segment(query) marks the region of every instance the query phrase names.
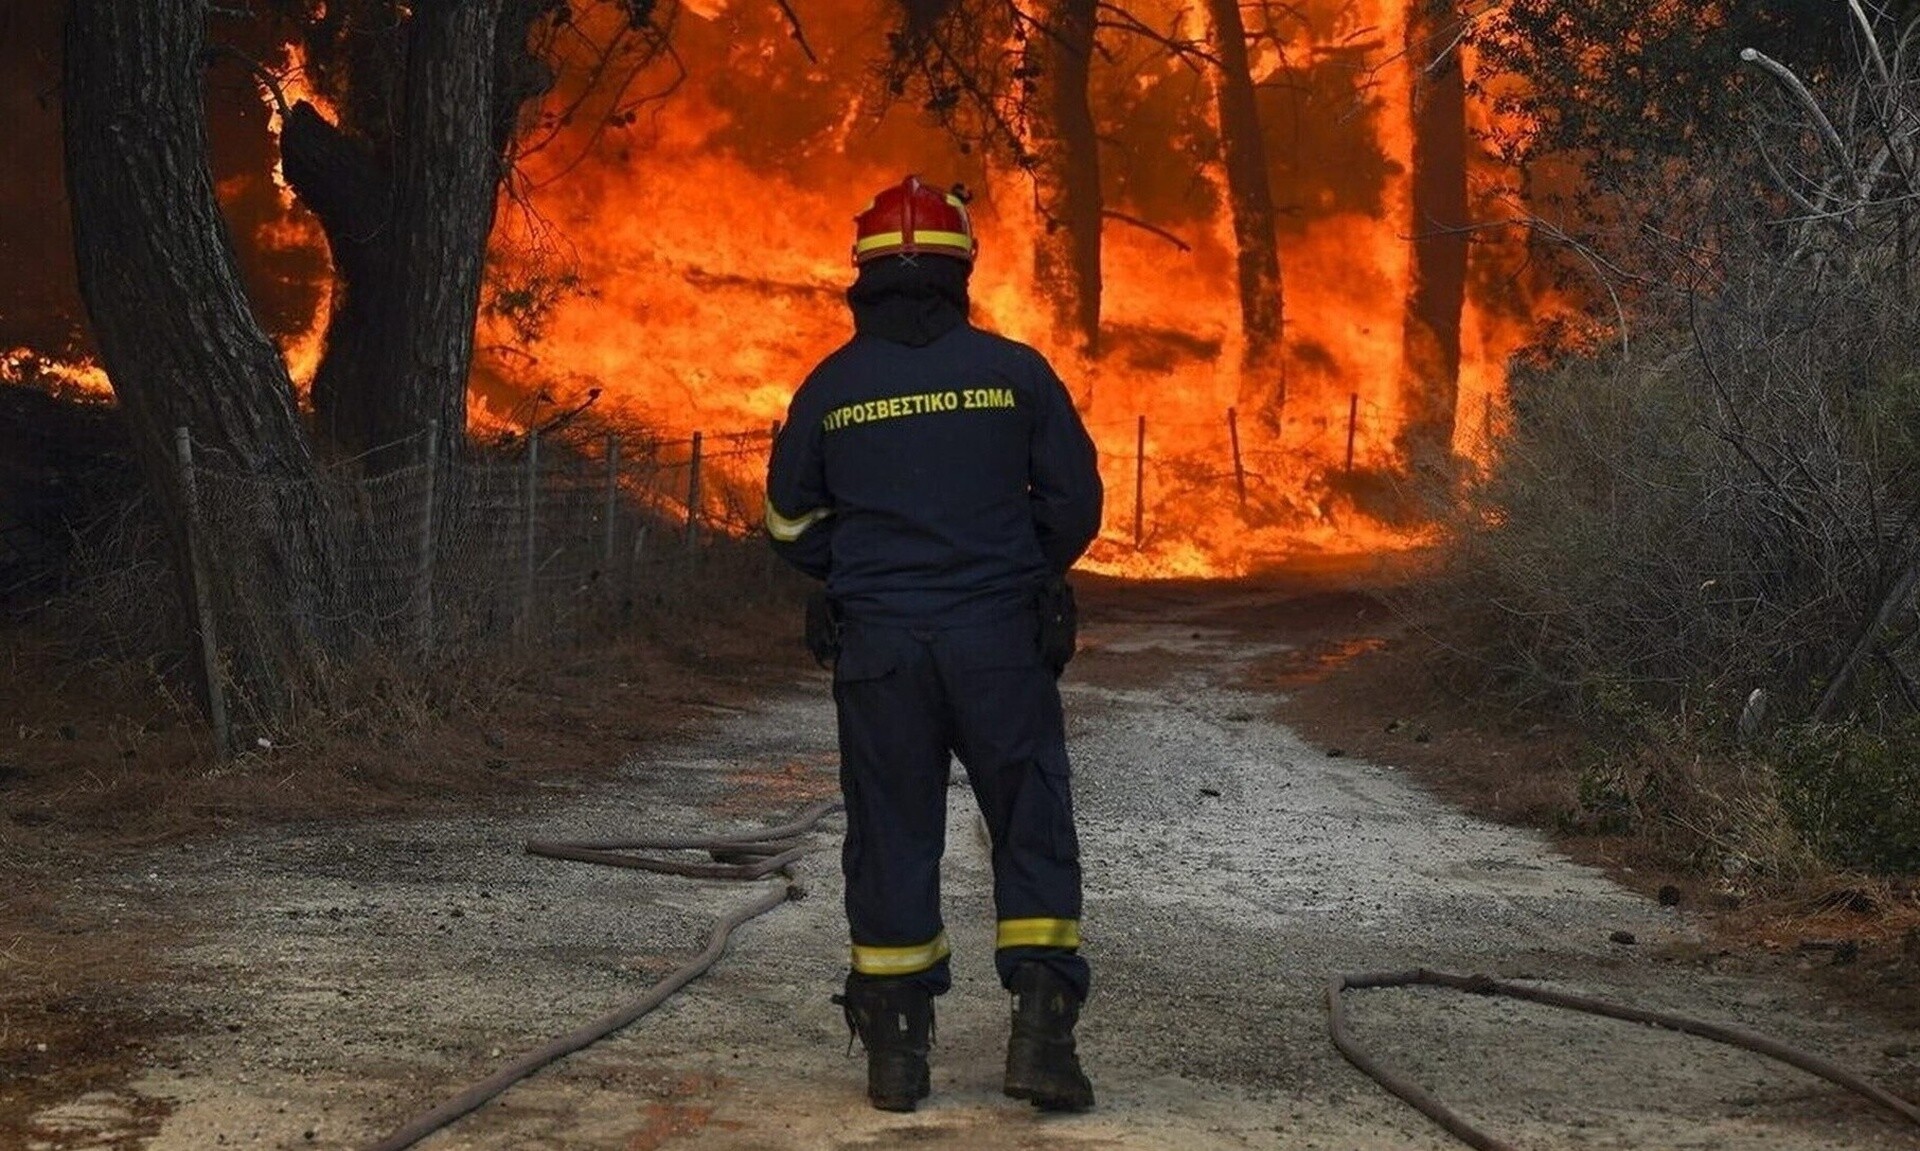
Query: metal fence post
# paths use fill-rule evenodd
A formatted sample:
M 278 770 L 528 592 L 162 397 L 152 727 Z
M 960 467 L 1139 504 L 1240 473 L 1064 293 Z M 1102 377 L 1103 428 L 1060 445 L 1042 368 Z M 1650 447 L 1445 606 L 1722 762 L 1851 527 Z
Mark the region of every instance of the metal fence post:
M 616 519 L 618 508 L 620 452 L 620 441 L 618 433 L 610 432 L 606 435 L 604 455 L 605 461 L 601 571 L 611 593 L 612 570 L 616 540 Z
M 1234 473 L 1240 510 L 1244 513 L 1247 501 L 1246 486 L 1246 479 L 1237 424 L 1237 413 L 1233 407 L 1228 407 L 1227 416 L 1231 446 Z
M 530 429 L 527 434 L 526 453 L 526 472 L 524 488 L 525 512 L 523 538 L 523 578 L 521 619 L 523 630 L 528 629 L 533 614 L 536 556 L 539 461 L 539 436 L 537 430 Z
M 698 523 L 702 496 L 702 450 L 703 436 L 699 430 L 692 433 L 685 537 L 686 544 L 690 550 L 697 542 Z
M 180 476 L 191 583 L 208 711 L 219 759 L 226 759 L 232 751 L 232 733 L 227 711 L 203 544 L 200 535 L 198 492 L 192 457 L 190 429 L 182 425 L 175 428 L 176 453 Z
M 1358 404 L 1358 397 L 1356 392 L 1350 395 L 1349 422 L 1346 442 L 1345 471 L 1349 476 L 1353 471 Z

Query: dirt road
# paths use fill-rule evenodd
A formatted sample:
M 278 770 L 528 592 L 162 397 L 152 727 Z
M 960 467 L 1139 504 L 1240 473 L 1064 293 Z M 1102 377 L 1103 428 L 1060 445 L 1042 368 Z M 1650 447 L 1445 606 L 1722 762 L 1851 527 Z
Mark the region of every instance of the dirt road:
M 589 1151 L 916 1148 L 1179 1149 L 1448 1149 L 1459 1145 L 1347 1066 L 1325 1040 L 1322 988 L 1332 972 L 1424 966 L 1495 974 L 1745 1025 L 1877 1076 L 1900 1057 L 1901 1041 L 1791 985 L 1755 981 L 1691 959 L 1686 921 L 1557 856 L 1534 836 L 1465 818 L 1384 765 L 1325 754 L 1269 718 L 1273 698 L 1236 689 L 1238 671 L 1287 639 L 1262 623 L 1290 594 L 1278 588 L 1192 595 L 1108 592 L 1090 613 L 1085 652 L 1066 679 L 1087 885 L 1086 933 L 1097 986 L 1083 1026 L 1083 1052 L 1101 1101 L 1087 1117 L 1040 1116 L 996 1092 L 1007 1005 L 992 976 L 985 862 L 963 786 L 952 793 L 945 908 L 955 946 L 956 990 L 940 1003 L 933 1099 L 912 1116 L 870 1111 L 832 992 L 844 963 L 834 820 L 798 872 L 811 895 L 750 924 L 711 974 L 620 1035 L 538 1075 L 421 1147 Z M 701 947 L 710 923 L 759 889 L 550 861 L 521 854 L 523 840 L 715 831 L 774 822 L 835 790 L 831 712 L 824 676 L 774 693 L 752 711 L 721 710 L 682 743 L 629 765 L 612 784 L 554 789 L 547 801 L 503 817 L 286 829 L 150 855 L 91 898 L 165 909 L 184 937 L 145 1002 L 190 1026 L 127 1082 L 42 1114 L 46 1148 L 352 1148 L 364 1145 L 520 1052 L 630 1000 Z M 1912 1148 L 1917 1133 L 1820 1080 L 1697 1040 L 1508 1002 L 1412 991 L 1353 995 L 1352 1024 L 1371 1045 L 1484 1126 L 1527 1148 Z

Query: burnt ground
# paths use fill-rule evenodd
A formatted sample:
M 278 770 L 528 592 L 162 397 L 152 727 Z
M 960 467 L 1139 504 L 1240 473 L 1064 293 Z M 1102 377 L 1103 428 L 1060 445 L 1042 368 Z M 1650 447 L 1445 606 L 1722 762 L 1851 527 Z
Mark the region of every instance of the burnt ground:
M 1578 777 L 1568 735 L 1524 717 L 1488 715 L 1432 681 L 1415 631 L 1370 593 L 1381 573 L 1345 565 L 1235 585 L 1086 583 L 1087 650 L 1067 679 L 1093 925 L 1106 923 L 1085 1045 L 1104 1103 L 1087 1119 L 1038 1122 L 991 1090 L 997 999 L 975 961 L 943 1008 L 935 1101 L 911 1119 L 868 1112 L 825 993 L 841 960 L 831 850 L 800 869 L 813 896 L 751 927 L 730 957 L 656 1016 L 531 1081 L 425 1146 L 598 1148 L 894 1147 L 1448 1147 L 1446 1137 L 1339 1063 L 1322 1034 L 1317 988 L 1331 970 L 1423 964 L 1485 970 L 1740 1023 L 1841 1059 L 1909 1098 L 1919 1092 L 1911 915 L 1899 894 L 1729 904 L 1712 885 L 1651 870 L 1628 842 L 1507 831 L 1480 816 L 1552 824 Z M 524 1049 L 636 993 L 696 949 L 711 918 L 743 897 L 728 890 L 525 859 L 516 846 L 526 836 L 742 826 L 783 815 L 833 790 L 831 728 L 822 677 L 791 657 L 792 623 L 781 618 L 729 636 L 583 655 L 505 681 L 483 707 L 423 730 L 402 746 L 341 731 L 320 746 L 211 772 L 195 767 L 190 735 L 151 720 L 105 723 L 98 700 L 37 699 L 0 733 L 0 859 L 9 873 L 0 919 L 0 1147 L 360 1146 Z M 1804 1077 L 1519 1010 L 1487 1014 L 1438 994 L 1356 1002 L 1356 1023 L 1442 1094 L 1527 1146 L 1905 1147 L 1911 1138 L 1865 1106 Z M 979 850 L 956 800 L 948 913 L 961 949 L 979 951 Z M 1449 1051 L 1500 1051 L 1498 1073 Z

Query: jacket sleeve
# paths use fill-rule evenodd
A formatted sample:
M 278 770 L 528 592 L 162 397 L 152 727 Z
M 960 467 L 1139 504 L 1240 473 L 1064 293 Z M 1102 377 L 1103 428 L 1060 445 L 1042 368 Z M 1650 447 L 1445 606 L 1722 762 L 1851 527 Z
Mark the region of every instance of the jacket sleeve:
M 783 559 L 812 578 L 826 579 L 831 557 L 831 536 L 835 525 L 832 500 L 826 488 L 822 446 L 823 434 L 818 412 L 804 401 L 804 389 L 789 408 L 789 418 L 774 442 L 768 470 L 765 522 L 772 548 Z
M 1063 383 L 1042 360 L 1041 400 L 1030 446 L 1029 475 L 1030 503 L 1038 539 L 1051 571 L 1062 575 L 1076 562 L 1099 532 L 1102 517 L 1103 489 L 1097 461 L 1097 451 L 1080 418 Z

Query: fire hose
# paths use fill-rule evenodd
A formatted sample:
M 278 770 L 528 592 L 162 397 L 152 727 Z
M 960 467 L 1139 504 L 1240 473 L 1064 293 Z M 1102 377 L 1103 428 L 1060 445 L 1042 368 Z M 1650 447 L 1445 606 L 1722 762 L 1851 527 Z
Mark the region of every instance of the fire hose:
M 1353 1038 L 1346 1025 L 1343 1006 L 1345 991 L 1425 985 L 1482 995 L 1502 995 L 1574 1011 L 1659 1027 L 1751 1051 L 1790 1065 L 1855 1092 L 1920 1124 L 1920 1107 L 1891 1094 L 1858 1075 L 1827 1060 L 1772 1039 L 1729 1026 L 1488 977 L 1417 969 L 1398 973 L 1379 972 L 1338 975 L 1330 980 L 1326 995 L 1330 1035 L 1335 1046 L 1351 1064 L 1476 1151 L 1517 1151 L 1512 1145 L 1478 1129 L 1399 1072 L 1367 1053 Z
M 822 800 L 787 823 L 751 835 L 591 841 L 528 841 L 527 854 L 692 877 L 755 880 L 780 873 L 786 882 L 714 923 L 704 950 L 649 989 L 643 997 L 523 1055 L 434 1108 L 415 1117 L 364 1151 L 401 1151 L 478 1108 L 538 1070 L 639 1020 L 715 964 L 739 927 L 804 893 L 789 868 L 813 848 L 802 838 L 842 805 Z M 1495 978 L 1418 969 L 1412 971 L 1355 973 L 1333 976 L 1325 992 L 1330 1036 L 1337 1050 L 1355 1067 L 1476 1151 L 1516 1151 L 1514 1146 L 1474 1126 L 1403 1074 L 1368 1053 L 1353 1037 L 1345 1022 L 1344 992 L 1425 985 L 1481 995 L 1502 995 L 1575 1011 L 1663 1028 L 1751 1051 L 1783 1062 L 1861 1095 L 1920 1125 L 1920 1107 L 1888 1092 L 1835 1063 L 1770 1038 L 1724 1025 Z M 713 862 L 702 863 L 629 853 L 633 851 L 705 851 Z
M 530 841 L 524 845 L 528 854 L 693 877 L 756 880 L 780 873 L 786 882 L 714 923 L 705 949 L 652 987 L 643 997 L 525 1054 L 436 1107 L 417 1116 L 380 1141 L 367 1146 L 366 1151 L 401 1151 L 476 1109 L 540 1069 L 627 1026 L 647 1014 L 719 961 L 733 933 L 743 924 L 804 893 L 789 868 L 813 848 L 801 838 L 841 804 L 823 800 L 787 823 L 752 835 L 710 838 L 689 837 L 599 841 Z M 714 862 L 703 863 L 630 853 L 631 851 L 706 851 Z

